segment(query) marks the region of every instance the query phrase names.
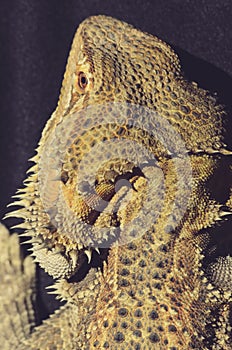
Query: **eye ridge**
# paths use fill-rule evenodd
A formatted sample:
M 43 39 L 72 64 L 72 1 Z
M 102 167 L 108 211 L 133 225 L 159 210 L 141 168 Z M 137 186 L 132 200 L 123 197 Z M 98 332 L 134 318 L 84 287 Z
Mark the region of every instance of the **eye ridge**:
M 88 79 L 85 73 L 81 71 L 81 72 L 78 73 L 78 85 L 81 90 L 83 90 L 87 87 L 88 83 Z

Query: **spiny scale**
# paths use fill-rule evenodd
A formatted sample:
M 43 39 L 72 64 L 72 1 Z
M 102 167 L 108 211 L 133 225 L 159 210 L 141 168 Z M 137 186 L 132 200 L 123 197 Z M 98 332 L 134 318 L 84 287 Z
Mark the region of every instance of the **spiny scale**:
M 34 261 L 56 279 L 52 293 L 62 300 L 66 300 L 66 304 L 41 325 L 34 329 L 35 321 L 33 307 L 38 307 L 31 294 L 35 284 L 35 270 L 30 258 L 20 262 L 18 243 L 3 232 L 0 242 L 0 301 L 0 312 L 6 316 L 0 318 L 0 344 L 3 349 L 36 350 L 91 349 L 137 349 L 184 350 L 193 348 L 202 350 L 231 349 L 231 282 L 232 258 L 217 257 L 206 267 L 207 262 L 219 253 L 217 247 L 212 251 L 214 244 L 213 232 L 216 222 L 223 240 L 224 221 L 231 218 L 232 194 L 222 203 L 218 203 L 213 189 L 209 189 L 210 181 L 217 182 L 217 169 L 224 166 L 231 170 L 230 165 L 224 163 L 232 154 L 224 143 L 224 123 L 226 116 L 222 106 L 217 104 L 216 98 L 193 83 L 184 79 L 178 57 L 170 46 L 153 36 L 142 32 L 123 22 L 106 16 L 97 16 L 84 20 L 76 33 L 68 61 L 58 105 L 44 129 L 36 154 L 29 160 L 35 163 L 28 171 L 29 176 L 24 182 L 25 188 L 17 191 L 16 201 L 9 205 L 23 207 L 5 217 L 20 217 L 25 221 L 15 227 L 26 229 L 22 236 L 28 237 Z M 103 210 L 98 212 L 86 204 L 76 186 L 80 176 L 80 164 L 88 170 L 81 179 L 90 180 L 92 169 L 99 169 L 93 174 L 99 198 L 93 203 L 101 203 L 100 197 L 105 200 Z M 109 234 L 111 239 L 108 255 L 99 270 L 91 266 L 92 253 L 94 249 L 100 254 L 99 246 L 91 248 L 92 241 L 100 242 L 109 240 Z M 130 188 L 121 187 L 116 191 L 114 185 L 119 177 L 132 183 L 133 191 L 130 199 Z M 156 167 L 161 172 L 150 177 L 153 187 L 149 187 L 148 177 L 142 175 L 143 171 L 151 175 Z M 122 151 L 118 156 L 116 144 L 117 140 L 124 140 Z M 108 142 L 105 152 L 98 151 L 97 145 Z M 133 226 L 131 218 L 135 216 L 138 224 Z M 132 240 L 123 242 L 129 232 Z M 141 174 L 133 170 L 141 165 Z M 147 159 L 147 153 L 152 156 L 153 163 Z M 123 244 L 117 244 L 120 234 Z M 132 106 L 139 107 L 136 114 Z M 9 287 L 9 277 L 11 292 L 6 294 Z M 228 209 L 222 209 L 227 203 Z M 102 226 L 108 229 L 102 232 Z

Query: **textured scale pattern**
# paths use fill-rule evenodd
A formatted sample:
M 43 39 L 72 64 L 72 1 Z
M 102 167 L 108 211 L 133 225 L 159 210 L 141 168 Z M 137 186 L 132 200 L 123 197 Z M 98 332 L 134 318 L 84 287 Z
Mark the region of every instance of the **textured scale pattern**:
M 223 167 L 230 173 L 231 153 L 224 142 L 224 129 L 227 116 L 215 98 L 192 82 L 185 80 L 178 57 L 168 45 L 152 35 L 144 33 L 121 21 L 105 16 L 95 16 L 87 19 L 79 26 L 72 45 L 57 108 L 45 126 L 24 188 L 17 192 L 15 205 L 21 208 L 6 215 L 24 219 L 19 225 L 32 247 L 32 257 L 23 258 L 19 256 L 19 243 L 16 235 L 9 236 L 4 227 L 0 226 L 0 279 L 0 342 L 5 350 L 14 348 L 36 350 L 86 349 L 180 350 L 191 349 L 214 350 L 228 350 L 232 348 L 231 325 L 232 252 L 222 256 L 215 245 L 214 228 L 219 227 L 222 241 L 224 223 L 229 220 L 232 210 L 231 181 L 225 185 L 226 202 L 219 202 L 211 184 L 217 181 L 217 169 Z M 36 328 L 35 262 L 54 278 L 54 293 L 67 303 Z M 149 209 L 137 224 L 142 233 L 131 239 L 134 233 L 131 222 L 139 217 L 147 197 Z M 88 192 L 87 180 L 95 167 L 95 192 Z M 122 155 L 116 146 L 107 146 L 111 140 L 123 140 Z M 146 151 L 155 156 L 156 162 L 146 162 Z M 167 126 L 174 130 L 169 141 Z M 151 110 L 162 118 L 151 118 Z M 89 107 L 91 119 L 87 119 L 85 112 Z M 152 183 L 152 196 L 149 197 L 149 183 Z M 81 278 L 81 271 L 88 266 L 86 274 Z M 105 141 L 105 148 L 94 147 Z M 12 292 L 5 293 L 6 287 L 12 286 Z M 145 160 L 138 168 L 139 156 Z M 81 177 L 80 163 L 85 166 Z M 179 181 L 187 184 L 179 189 Z M 142 151 L 138 155 L 136 143 Z M 154 138 L 158 131 L 161 139 Z M 191 169 L 189 174 L 186 159 Z M 90 264 L 95 259 L 99 264 Z M 83 191 L 77 190 L 78 183 Z

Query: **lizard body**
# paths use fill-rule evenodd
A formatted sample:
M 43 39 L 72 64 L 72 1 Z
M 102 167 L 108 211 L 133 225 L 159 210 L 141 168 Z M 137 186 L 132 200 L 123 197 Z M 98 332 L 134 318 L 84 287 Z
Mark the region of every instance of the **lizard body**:
M 28 296 L 28 305 L 16 320 L 15 312 L 10 312 L 1 326 L 5 330 L 10 323 L 10 336 L 0 335 L 4 350 L 14 347 L 18 349 L 167 349 L 172 350 L 195 349 L 231 349 L 231 257 L 217 256 L 211 252 L 213 243 L 212 231 L 219 221 L 223 223 L 231 211 L 230 182 L 226 189 L 228 196 L 224 202 L 219 202 L 214 194 L 211 183 L 221 166 L 230 174 L 230 153 L 223 141 L 225 113 L 214 97 L 193 83 L 184 80 L 178 57 L 168 45 L 152 35 L 144 33 L 121 21 L 106 16 L 95 16 L 85 20 L 79 27 L 74 39 L 65 74 L 58 106 L 45 127 L 24 188 L 18 192 L 16 204 L 23 208 L 7 215 L 24 218 L 19 227 L 25 229 L 24 235 L 29 236 L 34 260 L 57 280 L 53 286 L 59 297 L 67 301 L 65 305 L 41 325 L 34 329 L 35 319 L 32 312 L 36 306 L 33 299 L 34 277 L 34 263 L 28 257 L 29 281 L 25 282 L 24 266 L 26 261 L 16 259 L 18 282 L 25 285 L 24 294 Z M 10 252 L 2 261 L 1 279 L 5 273 L 6 267 L 13 258 Z M 5 238 L 0 250 L 9 251 L 11 240 L 4 232 Z M 8 306 L 14 296 L 4 299 L 4 283 L 0 303 Z M 99 254 L 99 269 L 87 264 Z M 89 174 L 96 167 L 93 186 L 86 190 L 91 178 Z M 14 237 L 13 248 L 19 252 L 18 242 Z M 84 277 L 79 277 L 81 270 L 89 266 Z M 7 272 L 13 285 L 13 272 Z M 78 168 L 82 164 L 84 169 Z

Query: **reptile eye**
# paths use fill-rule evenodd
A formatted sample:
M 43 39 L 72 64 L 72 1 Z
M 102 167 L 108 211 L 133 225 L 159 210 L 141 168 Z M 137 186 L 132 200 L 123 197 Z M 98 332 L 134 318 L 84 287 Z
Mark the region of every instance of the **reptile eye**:
M 83 72 L 79 72 L 78 77 L 78 85 L 81 90 L 84 90 L 88 84 L 88 79 L 85 73 Z

